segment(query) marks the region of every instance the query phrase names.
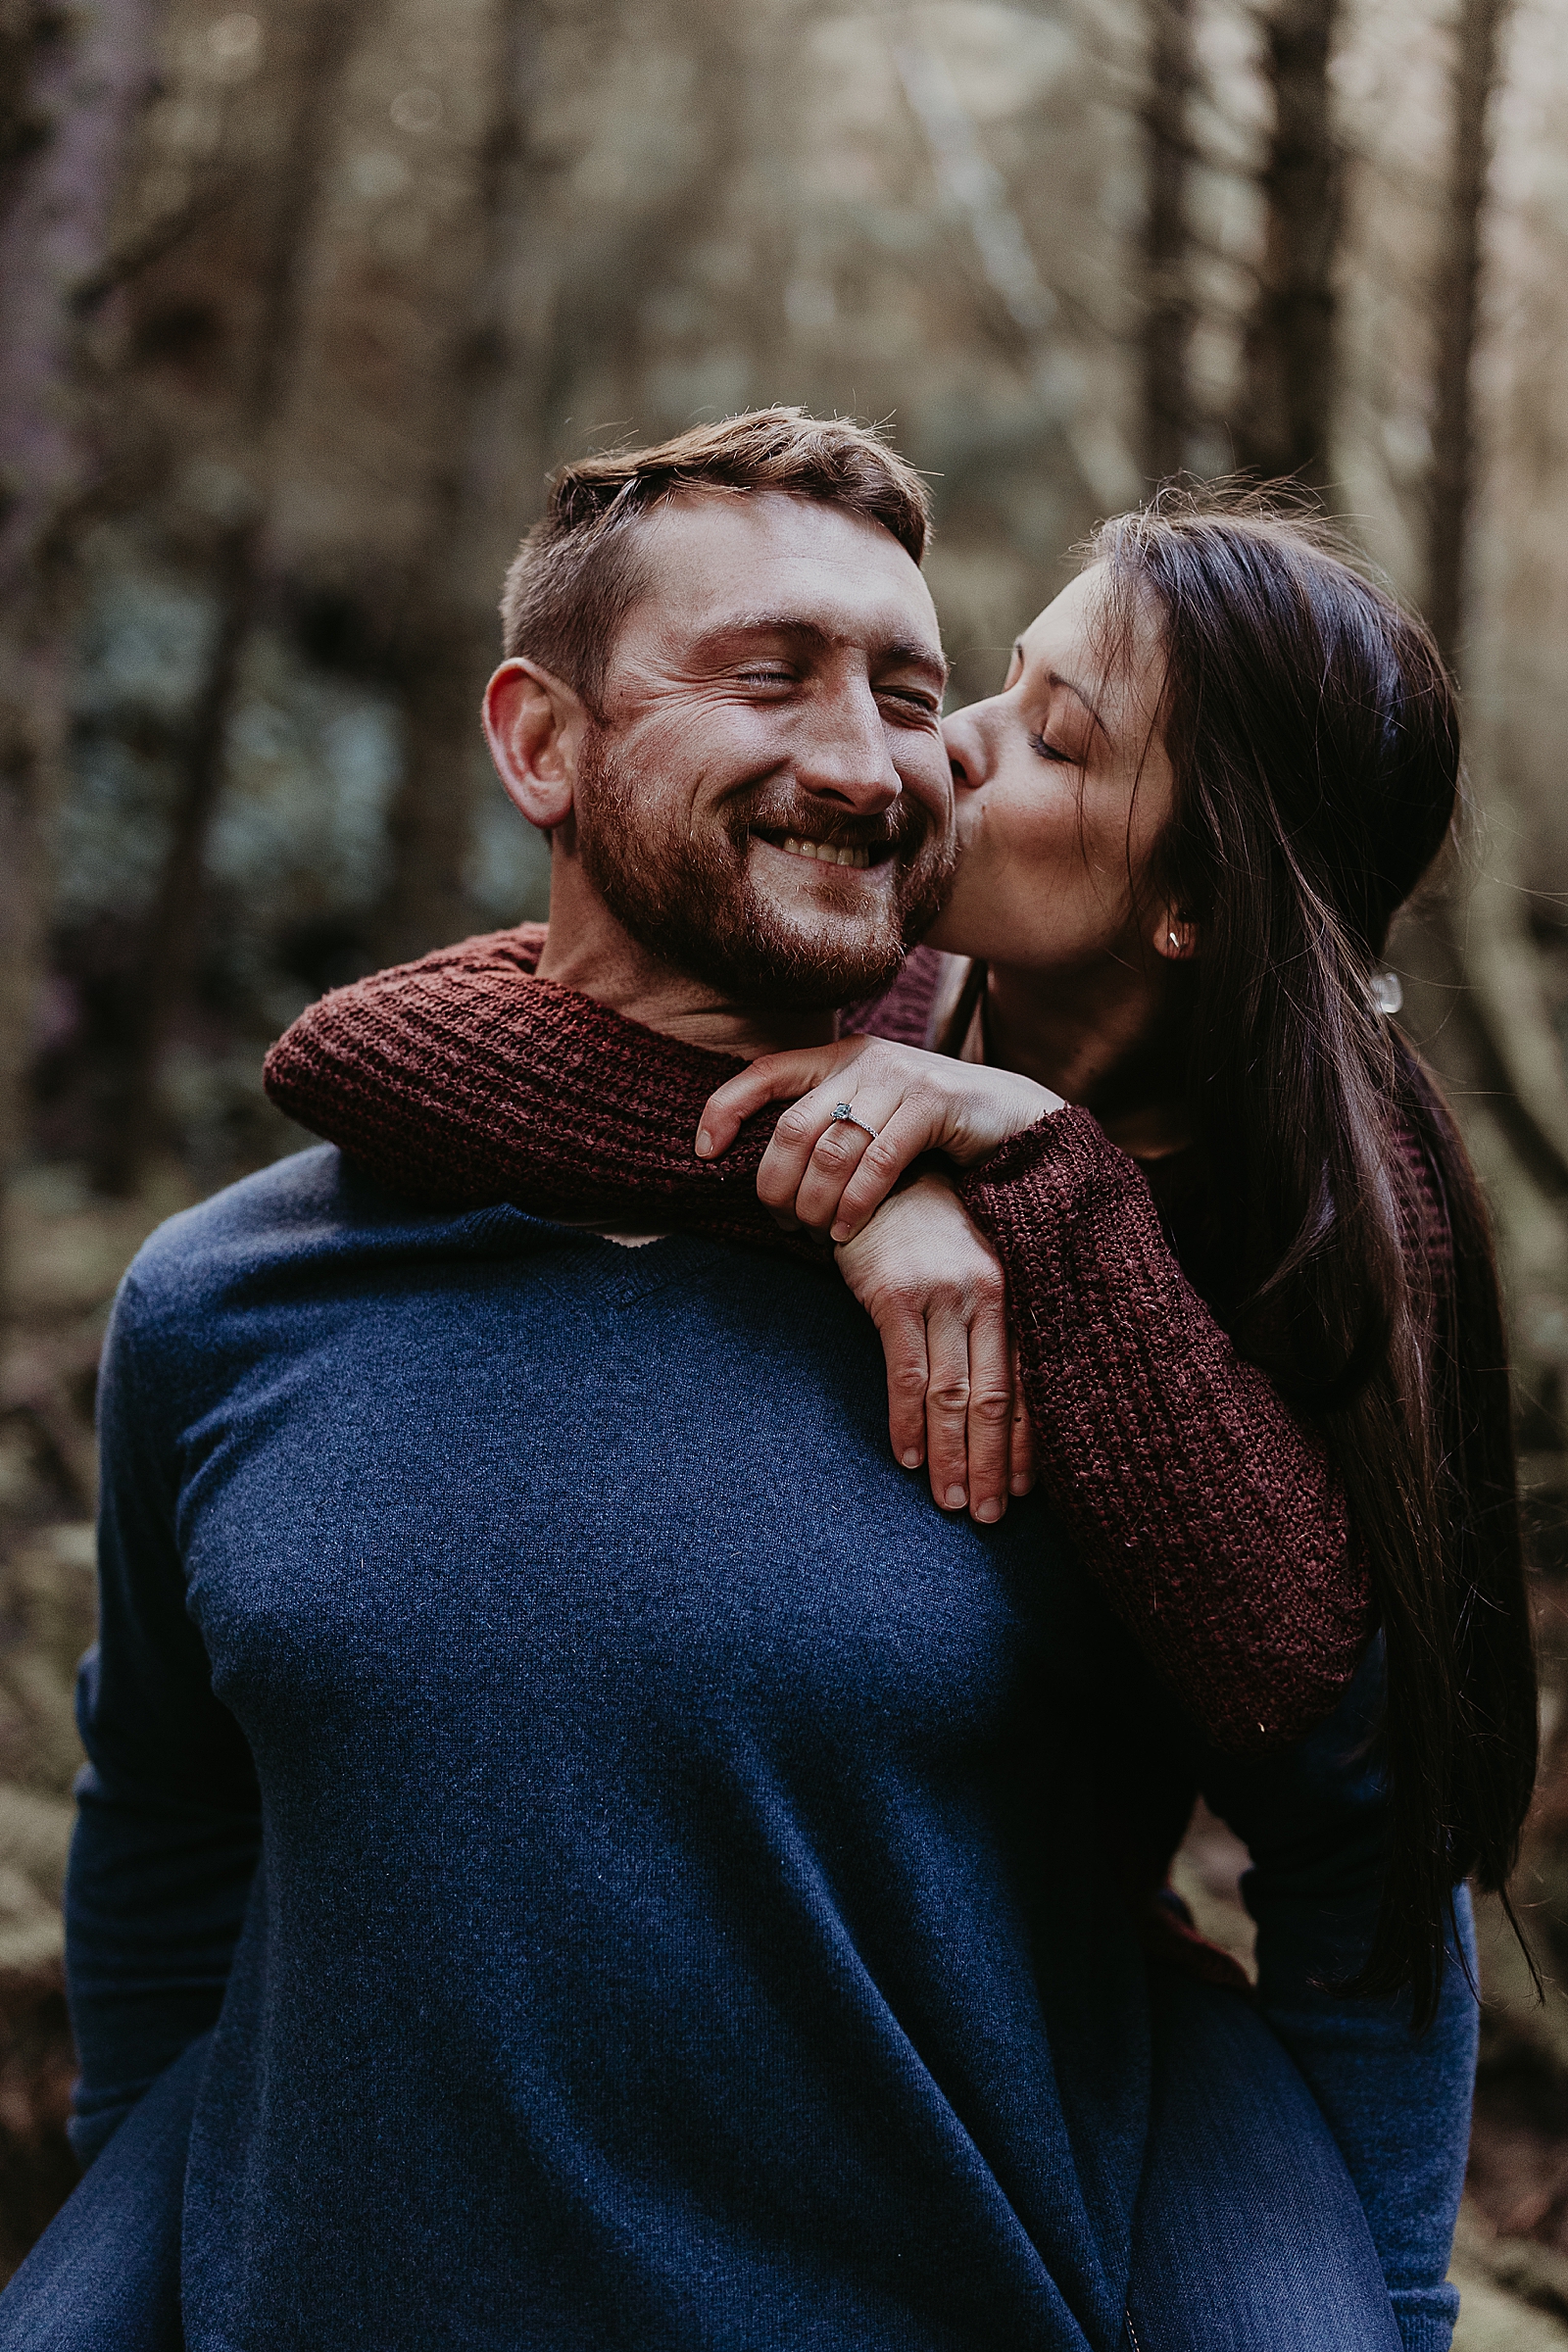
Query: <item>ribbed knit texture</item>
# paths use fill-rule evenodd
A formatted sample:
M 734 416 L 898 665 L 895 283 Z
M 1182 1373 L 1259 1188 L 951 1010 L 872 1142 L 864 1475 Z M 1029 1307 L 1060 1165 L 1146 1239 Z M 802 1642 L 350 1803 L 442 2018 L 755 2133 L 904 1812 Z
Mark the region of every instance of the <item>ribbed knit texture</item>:
M 533 977 L 545 927 L 526 925 L 464 943 L 336 991 L 303 1014 L 267 1056 L 266 1090 L 290 1117 L 332 1142 L 398 1196 L 433 1206 L 480 1206 L 510 1200 L 539 1214 L 580 1222 L 623 1222 L 631 1209 L 659 1222 L 780 1250 L 790 1245 L 757 1199 L 755 1177 L 779 1110 L 753 1121 L 721 1163 L 702 1163 L 692 1151 L 700 1110 L 714 1087 L 746 1066 L 742 1059 L 683 1045 L 579 994 Z
M 1067 1108 L 1012 1141 L 958 1186 L 1006 1268 L 1043 1484 L 1123 1619 L 1209 1740 L 1239 1752 L 1294 1740 L 1326 1715 L 1352 1673 L 1370 1631 L 1369 1595 L 1340 1487 L 1319 1438 L 1291 1412 L 1266 1376 L 1241 1358 L 1200 1288 L 1217 1269 L 1202 1263 L 1202 1216 L 1175 1214 L 1174 1162 L 1153 1163 L 1165 1216 L 1146 1175 L 1081 1108 Z M 533 974 L 545 930 L 534 925 L 477 938 L 334 992 L 302 1015 L 268 1057 L 267 1090 L 291 1118 L 336 1144 L 393 1192 L 449 1208 L 511 1200 L 536 1213 L 581 1221 L 685 1228 L 779 1250 L 813 1247 L 782 1235 L 756 1198 L 755 1177 L 780 1106 L 751 1119 L 718 1164 L 698 1161 L 692 1148 L 702 1102 L 742 1062 L 675 1041 Z M 913 1042 L 926 1034 L 941 959 L 916 952 L 900 985 L 854 1015 L 876 1033 Z M 1429 1231 L 1411 1243 L 1442 1251 Z
M 1004 1265 L 1043 1486 L 1152 1662 L 1220 1742 L 1237 1748 L 1299 1735 L 1331 1709 L 1367 1639 L 1366 1578 L 1354 1562 L 1345 1500 L 1320 1440 L 1294 1416 L 1264 1373 L 1243 1360 L 1174 1256 L 1147 1177 L 1083 1109 L 1067 1108 L 1010 1142 L 958 1187 L 967 1207 L 994 1242 Z

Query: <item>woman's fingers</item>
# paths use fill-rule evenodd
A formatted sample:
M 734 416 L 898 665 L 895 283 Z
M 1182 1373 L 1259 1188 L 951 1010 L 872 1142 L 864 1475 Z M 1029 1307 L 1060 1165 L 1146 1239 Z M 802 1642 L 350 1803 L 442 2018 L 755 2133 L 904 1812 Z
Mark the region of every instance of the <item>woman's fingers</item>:
M 782 1222 L 825 1231 L 832 1223 L 844 1186 L 854 1174 L 875 1132 L 871 1111 L 851 1103 L 852 1119 L 840 1120 L 834 1116 L 839 1094 L 831 1088 L 814 1092 L 783 1112 L 760 1164 L 757 1181 L 759 1197 Z
M 761 1056 L 711 1094 L 700 1116 L 695 1148 L 697 1157 L 716 1156 L 728 1148 L 743 1122 L 771 1102 L 800 1097 L 835 1078 L 866 1051 L 869 1041 L 858 1035 L 814 1048 Z
M 947 1510 L 964 1509 L 969 1499 L 968 1459 L 968 1412 L 970 1386 L 968 1322 L 956 1305 L 942 1300 L 934 1305 L 926 1322 L 926 1347 L 929 1368 L 925 1396 L 926 1447 L 929 1480 L 935 1501 Z
M 929 1147 L 929 1124 L 918 1105 L 903 1104 L 882 1111 L 875 1099 L 857 1096 L 851 1120 L 836 1120 L 829 1114 L 813 1141 L 793 1198 L 782 1202 L 800 1223 L 814 1231 L 829 1231 L 835 1243 L 852 1240 L 894 1187 L 902 1173 Z M 793 1177 L 793 1145 L 782 1145 L 776 1167 L 769 1170 L 767 1154 L 759 1176 L 759 1192 L 766 1201 L 775 1184 L 782 1195 Z M 821 1095 L 807 1100 L 820 1106 Z M 816 1114 L 801 1122 L 808 1129 Z M 796 1108 L 806 1114 L 807 1103 Z
M 976 1298 L 970 1329 L 966 1431 L 968 1465 L 967 1489 L 971 1515 L 985 1525 L 1002 1518 L 1008 1498 L 1014 1409 L 1014 1354 L 1005 1315 L 1005 1301 L 999 1285 L 996 1296 Z
M 848 1239 L 891 1189 L 899 1176 L 931 1144 L 930 1120 L 920 1106 L 872 1090 L 850 1094 L 852 1079 L 843 1075 L 836 1084 L 814 1091 L 783 1112 L 758 1171 L 758 1196 L 783 1225 L 802 1224 L 814 1231 L 826 1231 L 841 1221 L 840 1201 L 848 1185 L 857 1184 L 858 1200 L 870 1200 L 840 1239 Z M 849 1118 L 839 1118 L 835 1112 L 848 1094 Z
M 927 1335 L 925 1314 L 913 1305 L 900 1303 L 884 1309 L 878 1321 L 878 1332 L 884 1348 L 887 1371 L 890 1436 L 896 1460 L 908 1469 L 918 1469 L 925 1459 L 926 1395 L 928 1380 Z
M 927 1317 L 926 1347 L 929 1368 L 926 1403 L 927 1455 L 933 1496 L 947 1510 L 966 1507 L 981 1524 L 995 1523 L 1004 1513 L 1008 1496 L 1013 1446 L 1015 1386 L 1013 1349 L 1006 1322 L 1004 1287 L 998 1268 L 994 1281 L 978 1276 L 958 1298 L 934 1301 Z
M 1030 1433 L 1015 1420 L 1016 1370 L 1006 1312 L 1005 1279 L 998 1256 L 943 1178 L 927 1172 L 890 1199 L 856 1239 L 837 1248 L 838 1263 L 849 1285 L 877 1326 L 887 1358 L 891 1435 L 898 1459 L 913 1469 L 924 1457 L 935 1500 L 947 1510 L 968 1508 L 985 1524 L 1001 1518 L 1014 1481 L 1031 1461 Z
M 896 1108 L 858 1153 L 837 1200 L 830 1236 L 835 1243 L 847 1242 L 860 1232 L 906 1172 L 932 1145 L 931 1121 L 926 1105 L 906 1102 Z

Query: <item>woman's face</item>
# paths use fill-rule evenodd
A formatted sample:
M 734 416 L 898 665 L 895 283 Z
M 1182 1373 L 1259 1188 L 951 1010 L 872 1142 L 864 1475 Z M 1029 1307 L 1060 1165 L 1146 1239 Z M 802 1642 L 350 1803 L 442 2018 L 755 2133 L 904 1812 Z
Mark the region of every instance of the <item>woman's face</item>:
M 1002 965 L 1063 972 L 1112 960 L 1147 968 L 1151 947 L 1166 953 L 1166 917 L 1144 886 L 1151 854 L 1171 811 L 1173 774 L 1154 725 L 1163 661 L 1153 622 L 1138 624 L 1126 656 L 1107 675 L 1096 629 L 1104 590 L 1104 566 L 1096 564 L 1065 589 L 1018 640 L 1002 693 L 956 712 L 944 725 L 956 782 L 958 862 L 956 886 L 928 944 Z

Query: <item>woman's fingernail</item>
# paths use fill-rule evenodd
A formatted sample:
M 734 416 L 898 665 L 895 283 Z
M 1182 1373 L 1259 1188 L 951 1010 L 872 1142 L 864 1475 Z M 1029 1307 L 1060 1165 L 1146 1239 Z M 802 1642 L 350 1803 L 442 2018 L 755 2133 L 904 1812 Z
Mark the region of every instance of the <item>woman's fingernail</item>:
M 946 1505 L 950 1508 L 961 1508 L 966 1502 L 966 1491 L 960 1486 L 950 1486 L 946 1492 Z
M 1004 1506 L 1002 1500 L 996 1497 L 987 1497 L 977 1504 L 974 1517 L 980 1522 L 989 1524 L 999 1520 L 1003 1513 Z
M 919 1451 L 910 1449 L 905 1452 L 902 1457 L 903 1465 L 912 1469 L 920 1466 L 921 1458 Z
M 712 1144 L 710 1132 L 705 1128 L 699 1131 L 696 1142 L 696 1155 L 701 1157 L 711 1155 Z
M 1026 1494 L 1031 1492 L 1035 1482 L 1033 1477 L 1028 1475 L 1013 1476 L 1010 1482 L 1010 1493 L 1016 1496 Z

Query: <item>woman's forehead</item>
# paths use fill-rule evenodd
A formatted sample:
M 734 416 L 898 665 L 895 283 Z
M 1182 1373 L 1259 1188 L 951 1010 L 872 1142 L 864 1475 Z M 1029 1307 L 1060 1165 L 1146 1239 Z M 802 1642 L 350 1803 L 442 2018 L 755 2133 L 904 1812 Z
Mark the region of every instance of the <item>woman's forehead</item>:
M 1112 597 L 1109 567 L 1100 561 L 1088 566 L 1036 618 L 1017 641 L 1025 683 L 1062 682 L 1074 686 L 1108 726 L 1129 715 L 1144 719 L 1158 696 L 1163 674 L 1158 620 L 1147 599 Z
M 1017 640 L 1027 667 L 1054 662 L 1059 654 L 1090 643 L 1099 634 L 1098 625 L 1103 618 L 1105 565 L 1097 563 L 1078 575 L 1038 614 Z

